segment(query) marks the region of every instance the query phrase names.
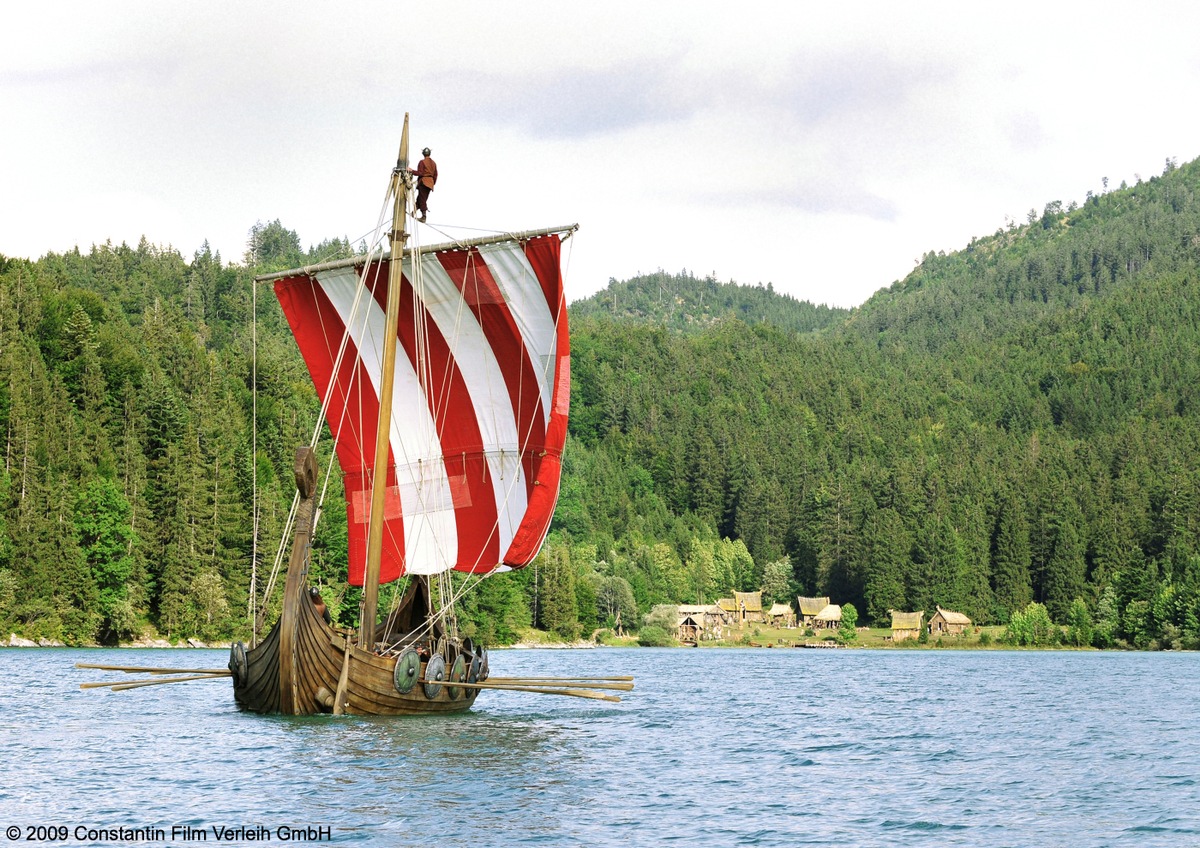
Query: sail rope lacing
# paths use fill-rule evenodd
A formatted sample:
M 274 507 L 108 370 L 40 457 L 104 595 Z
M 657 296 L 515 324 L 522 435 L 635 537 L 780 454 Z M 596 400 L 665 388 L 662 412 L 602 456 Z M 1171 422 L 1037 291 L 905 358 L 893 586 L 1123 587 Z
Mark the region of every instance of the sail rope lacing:
M 427 287 L 424 277 L 419 237 L 415 234 L 409 278 L 414 290 L 413 312 L 413 325 L 416 331 L 415 353 L 416 367 L 421 387 L 430 409 L 436 430 L 439 421 L 446 422 L 446 417 L 442 415 L 443 407 L 448 401 L 450 370 L 444 368 L 441 386 L 433 387 L 431 364 L 428 359 L 429 347 L 429 322 L 433 320 L 424 307 L 427 297 Z M 457 632 L 456 603 L 488 574 L 469 574 L 458 591 L 454 591 L 452 579 L 446 576 L 452 569 L 445 552 L 437 550 L 442 559 L 437 581 L 437 610 L 431 610 L 428 618 L 417 630 L 401 636 L 390 648 L 394 649 L 404 642 L 424 639 L 432 634 L 437 623 L 441 622 L 443 630 Z M 459 300 L 447 340 L 453 348 L 461 336 L 466 302 L 466 297 Z M 428 433 L 425 442 L 425 453 L 430 456 L 439 453 L 442 432 Z M 421 502 L 420 515 L 428 515 L 427 505 L 424 501 L 426 486 L 418 486 L 418 497 Z M 464 288 L 472 277 L 469 270 L 474 259 L 474 253 L 468 255 L 467 273 L 464 279 Z M 388 617 L 395 613 L 404 593 L 396 593 L 393 597 L 393 607 Z M 428 519 L 417 527 L 417 533 L 428 527 Z M 498 531 L 499 515 L 491 531 L 493 535 Z M 470 577 L 476 577 L 475 584 L 471 583 Z
M 261 608 L 264 613 L 273 595 L 292 534 L 300 501 L 299 492 L 296 492 L 289 510 L 267 583 L 263 591 Z M 365 279 L 376 253 L 381 253 L 381 233 L 387 214 L 388 203 L 391 197 L 390 180 L 372 238 L 372 245 L 367 254 L 352 310 L 352 315 L 358 311 L 365 286 Z M 309 446 L 315 450 L 325 421 L 333 391 L 328 391 L 320 409 Z M 313 527 L 315 531 L 327 492 L 335 455 L 331 452 L 320 496 L 315 507 Z M 331 377 L 335 379 L 340 370 L 351 334 L 348 328 L 341 340 Z M 254 620 L 254 631 L 257 638 L 258 622 L 257 616 Z M 344 408 L 338 425 L 340 429 L 345 413 Z
M 430 551 L 438 558 L 435 563 L 437 602 L 420 631 L 431 630 L 440 621 L 443 631 L 457 632 L 452 596 L 446 593 L 449 580 L 441 576 L 453 566 L 446 551 L 436 545 L 422 545 L 422 538 L 427 534 L 437 539 L 433 520 L 446 521 L 446 507 L 453 505 L 440 500 L 449 494 L 450 480 L 441 457 L 442 429 L 449 419 L 444 414 L 450 387 L 451 371 L 442 368 L 441 382 L 435 385 L 431 338 L 435 319 L 428 309 L 429 285 L 424 272 L 424 265 L 419 228 L 412 234 L 413 246 L 409 254 L 408 277 L 413 293 L 412 304 L 413 350 L 411 355 L 420 391 L 425 398 L 431 417 L 417 416 L 416 421 L 432 425 L 419 441 L 421 455 L 417 458 L 416 521 L 406 524 L 406 548 L 410 551 Z M 401 428 L 398 409 L 393 405 L 390 422 L 398 432 Z M 457 318 L 449 340 L 452 346 L 458 338 L 462 315 Z M 411 469 L 412 458 L 405 455 L 404 460 Z M 393 602 L 397 604 L 402 596 L 396 594 Z M 401 449 L 407 451 L 407 446 L 402 441 Z
M 444 608 L 449 610 L 449 615 L 453 616 L 455 604 L 473 590 L 486 579 L 498 573 L 499 569 L 490 569 L 482 572 L 468 572 L 457 590 L 447 595 L 445 587 L 453 582 L 447 579 L 439 581 L 440 600 Z M 403 636 L 389 647 L 394 650 L 404 643 L 422 639 L 432 634 L 433 629 L 436 618 L 433 616 L 418 630 Z M 518 466 L 518 471 L 508 483 L 505 496 L 506 500 L 510 497 L 517 482 L 522 480 L 523 476 L 520 472 L 522 466 Z M 561 303 L 556 305 L 554 322 L 555 338 L 565 311 Z M 573 243 L 568 248 L 564 271 L 562 272 L 564 279 L 569 272 L 571 258 L 573 251 Z M 544 367 L 546 369 L 545 376 L 549 377 L 553 372 L 556 357 L 548 357 Z M 528 443 L 532 431 L 528 430 L 521 441 L 521 454 Z M 404 593 L 399 591 L 394 597 L 392 613 L 394 613 Z M 474 261 L 474 253 L 468 258 L 468 273 L 470 268 L 470 263 Z M 498 532 L 498 526 L 493 526 L 492 533 Z M 549 403 L 554 404 L 553 391 Z M 521 282 L 526 284 L 529 280 L 523 278 Z
M 415 463 L 417 472 L 416 496 L 418 521 L 406 527 L 406 549 L 418 550 L 423 532 L 434 533 L 429 518 L 435 507 L 444 507 L 445 503 L 430 503 L 437 472 L 433 468 L 440 453 L 441 433 L 438 429 L 439 420 L 445 421 L 442 411 L 449 389 L 450 371 L 444 371 L 441 385 L 435 387 L 433 383 L 430 338 L 432 318 L 425 309 L 428 300 L 419 228 L 411 234 L 413 244 L 409 253 L 408 278 L 413 290 L 412 314 L 413 340 L 412 365 L 421 391 L 425 398 L 433 427 L 418 440 L 422 447 Z M 420 641 L 432 633 L 437 623 L 441 622 L 444 631 L 457 632 L 457 623 L 454 606 L 459 595 L 448 591 L 451 580 L 444 576 L 453 567 L 446 554 L 435 546 L 430 546 L 441 559 L 437 564 L 441 569 L 430 577 L 436 579 L 438 600 L 424 623 L 418 629 L 402 635 L 390 648 L 394 649 L 402 642 Z M 393 620 L 405 595 L 412 572 L 406 572 L 403 584 L 394 591 L 385 621 Z M 393 458 L 398 462 L 402 460 L 411 469 L 414 464 L 412 457 L 408 455 L 408 444 L 402 440 L 396 448 L 404 455 Z M 461 317 L 461 303 L 450 341 L 458 339 Z M 393 405 L 390 423 L 400 430 L 399 410 Z M 411 216 L 415 210 L 410 207 L 404 212 Z M 428 419 L 419 415 L 416 420 L 423 423 Z
M 397 443 L 389 438 L 389 443 L 399 455 L 393 456 L 394 463 L 404 462 L 407 468 L 416 466 L 417 478 L 416 492 L 419 520 L 412 526 L 406 524 L 405 549 L 418 550 L 423 531 L 434 532 L 429 528 L 431 509 L 442 504 L 430 504 L 429 497 L 433 487 L 426 484 L 435 479 L 434 458 L 440 453 L 435 449 L 441 439 L 436 431 L 440 396 L 434 393 L 428 321 L 424 311 L 427 302 L 419 229 L 410 234 L 413 243 L 409 252 L 408 277 L 414 293 L 412 305 L 412 326 L 414 330 L 412 365 L 422 394 L 434 401 L 430 404 L 433 428 L 417 441 L 423 445 L 415 459 L 408 455 L 409 445 L 404 439 Z M 441 588 L 445 581 L 439 580 L 439 610 L 425 623 L 430 629 L 437 619 L 446 617 L 446 600 Z M 386 620 L 395 616 L 405 591 L 394 591 Z M 393 404 L 389 418 L 389 432 L 400 432 L 399 409 Z M 403 245 L 398 249 L 393 244 L 392 261 L 403 261 Z M 415 198 L 410 198 L 404 211 L 404 215 L 413 215 Z M 435 549 L 442 557 L 441 565 L 450 568 L 444 553 Z M 426 420 L 423 415 L 415 419 L 423 425 Z

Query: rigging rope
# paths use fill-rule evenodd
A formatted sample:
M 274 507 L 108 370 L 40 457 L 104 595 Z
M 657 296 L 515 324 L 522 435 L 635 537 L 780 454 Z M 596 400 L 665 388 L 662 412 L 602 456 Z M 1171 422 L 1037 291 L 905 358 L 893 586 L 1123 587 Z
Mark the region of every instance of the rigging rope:
M 259 510 L 257 492 L 257 306 L 257 284 L 251 280 L 252 294 L 252 453 L 251 457 L 252 469 L 252 554 L 250 587 L 248 595 L 248 616 L 252 631 L 252 648 L 258 643 L 258 630 L 256 612 L 257 572 L 259 517 Z
M 417 458 L 416 469 L 419 520 L 412 529 L 411 538 L 406 533 L 406 549 L 415 551 L 424 532 L 432 532 L 432 505 L 443 509 L 445 504 L 430 502 L 433 487 L 427 484 L 437 481 L 434 461 L 425 461 L 425 457 L 439 457 L 440 430 L 447 420 L 443 408 L 449 396 L 451 372 L 444 368 L 441 386 L 434 386 L 430 346 L 432 316 L 425 307 L 427 295 L 420 240 L 420 227 L 412 231 L 413 246 L 410 252 L 410 281 L 414 292 L 413 305 L 413 365 L 420 388 L 426 397 L 433 427 L 424 437 L 423 456 Z M 368 326 L 369 300 L 367 309 L 363 309 L 364 296 L 368 293 L 367 280 L 373 264 L 382 259 L 385 220 L 392 194 L 390 181 L 372 238 L 371 246 L 364 259 L 354 298 L 333 366 L 331 380 L 335 380 L 342 367 L 349 342 L 355 335 L 354 321 L 360 321 L 355 341 L 361 356 Z M 496 571 L 467 572 L 457 592 L 449 575 L 452 565 L 446 551 L 431 545 L 440 559 L 438 563 L 438 610 L 431 610 L 429 619 L 419 630 L 407 635 L 420 637 L 432 632 L 437 621 L 450 622 L 453 629 L 457 630 L 456 603 Z M 502 480 L 502 509 L 498 512 L 496 524 L 491 528 L 489 536 L 494 537 L 498 533 L 501 516 L 508 517 L 508 506 L 516 488 L 524 480 L 522 459 L 528 447 L 534 424 L 531 416 L 524 433 L 518 436 L 515 474 L 506 475 L 505 449 L 501 447 L 495 455 L 494 467 Z M 275 588 L 289 539 L 293 531 L 299 499 L 298 492 L 294 497 L 263 598 L 260 616 L 264 615 Z M 454 347 L 461 337 L 467 306 L 464 297 L 459 303 L 446 339 Z M 317 448 L 334 393 L 327 390 L 310 441 L 310 447 Z M 336 456 L 336 452 L 331 452 L 313 520 L 314 532 L 325 501 Z M 479 283 L 473 264 L 481 258 L 476 250 L 468 254 L 463 286 L 475 284 L 475 298 L 480 300 Z M 411 578 L 406 572 L 404 582 L 395 585 L 389 613 L 389 617 L 397 611 Z M 542 357 L 543 378 L 551 376 L 555 367 L 555 356 Z M 517 390 L 517 404 L 523 407 L 526 388 L 523 372 Z M 430 227 L 464 249 L 470 249 L 467 245 L 441 228 Z M 392 245 L 393 261 L 403 261 L 404 245 Z M 341 433 L 350 404 L 344 404 L 340 414 L 337 430 Z M 254 338 L 255 363 L 254 368 L 255 427 L 257 391 L 256 334 Z M 477 232 L 502 233 L 502 230 L 444 225 Z M 414 464 L 407 454 L 409 446 L 402 441 L 398 446 L 405 454 L 403 459 L 410 468 Z M 250 604 L 251 618 L 255 619 L 253 583 L 257 572 L 253 570 Z M 556 334 L 563 316 L 557 307 L 553 321 Z M 528 268 L 526 262 L 521 268 L 521 284 L 527 283 Z M 257 540 L 259 514 L 255 495 L 255 545 Z M 360 378 L 357 367 L 344 391 L 349 392 L 354 380 Z M 404 214 L 412 215 L 414 198 L 410 195 Z M 390 424 L 397 424 L 398 410 L 393 406 Z M 568 249 L 565 272 L 569 267 L 573 244 Z M 492 465 L 485 452 L 482 456 L 486 467 Z M 553 388 L 546 402 L 553 405 Z M 486 378 L 490 387 L 493 376 L 489 371 Z M 254 442 L 255 461 L 257 456 L 255 429 Z M 255 300 L 254 315 L 256 329 L 257 311 Z M 417 416 L 424 425 L 425 416 Z M 402 457 L 394 456 L 397 465 Z M 376 285 L 380 275 L 376 268 Z M 360 453 L 366 446 L 359 444 Z M 439 499 L 443 493 L 438 489 L 437 494 Z
M 263 592 L 260 616 L 264 614 L 272 597 L 292 533 L 300 500 L 298 491 L 294 497 L 286 520 L 267 585 Z M 391 195 L 390 181 L 375 230 L 372 250 L 368 252 L 363 268 L 363 277 L 359 282 L 364 283 L 375 249 L 379 247 L 381 231 Z M 314 533 L 325 499 L 335 457 L 331 454 L 320 496 L 315 506 L 313 529 Z M 332 392 L 327 392 L 326 400 L 322 404 L 309 446 L 315 450 L 325 421 Z M 341 366 L 349 337 L 349 331 L 343 337 L 335 363 L 333 374 L 335 378 Z M 360 284 L 351 314 L 358 308 L 365 285 Z M 257 618 L 255 618 L 254 633 L 258 631 Z M 257 314 L 255 309 L 253 317 L 256 329 Z M 255 381 L 255 404 L 257 396 L 257 385 Z M 344 421 L 345 409 L 341 415 Z

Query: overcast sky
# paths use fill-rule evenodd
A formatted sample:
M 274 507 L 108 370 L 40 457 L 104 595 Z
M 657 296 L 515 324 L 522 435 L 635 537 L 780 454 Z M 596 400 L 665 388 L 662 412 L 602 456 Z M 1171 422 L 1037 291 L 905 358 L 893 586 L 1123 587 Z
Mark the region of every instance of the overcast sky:
M 377 222 L 405 111 L 410 112 L 413 147 L 431 146 L 441 173 L 423 243 L 481 230 L 512 230 L 579 222 L 568 269 L 568 299 L 585 297 L 615 279 L 661 269 L 765 285 L 817 303 L 852 307 L 908 273 L 927 250 L 955 250 L 1054 200 L 1082 202 L 1087 192 L 1160 174 L 1168 157 L 1185 163 L 1200 154 L 1200 3 L 995 3 L 617 2 L 213 2 L 38 2 L 6 3 L 0 14 L 0 254 L 33 258 L 110 240 L 174 246 L 189 260 L 205 239 L 228 261 L 241 261 L 250 226 L 277 218 L 308 246 L 338 235 L 359 242 Z

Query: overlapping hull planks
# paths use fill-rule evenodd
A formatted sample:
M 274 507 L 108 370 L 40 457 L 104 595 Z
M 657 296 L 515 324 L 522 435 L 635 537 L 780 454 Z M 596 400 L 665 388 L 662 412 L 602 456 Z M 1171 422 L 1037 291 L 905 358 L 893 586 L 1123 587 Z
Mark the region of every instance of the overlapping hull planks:
M 234 672 L 234 696 L 240 708 L 256 713 L 309 715 L 334 712 L 334 699 L 345 664 L 347 671 L 341 712 L 356 715 L 424 715 L 456 712 L 470 709 L 478 692 L 443 683 L 433 698 L 428 698 L 420 682 L 402 695 L 394 685 L 396 657 L 375 655 L 351 645 L 347 658 L 345 637 L 328 625 L 312 604 L 301 598 L 295 606 L 293 679 L 290 683 L 285 681 L 287 663 L 280 660 L 281 631 L 291 616 L 284 615 L 259 645 L 247 651 L 244 677 Z M 291 710 L 281 708 L 289 696 L 284 687 L 290 687 Z M 422 662 L 419 679 L 424 680 L 425 666 Z

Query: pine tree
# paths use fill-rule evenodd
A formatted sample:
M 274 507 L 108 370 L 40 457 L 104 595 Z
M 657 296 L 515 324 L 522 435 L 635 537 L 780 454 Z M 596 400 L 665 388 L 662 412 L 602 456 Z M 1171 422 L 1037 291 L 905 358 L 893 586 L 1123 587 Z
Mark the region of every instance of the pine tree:
M 99 639 L 110 644 L 132 635 L 138 619 L 130 596 L 130 585 L 134 576 L 134 561 L 130 552 L 137 543 L 130 522 L 130 508 L 115 481 L 98 478 L 91 481 L 81 494 L 76 504 L 74 520 L 79 536 L 79 542 L 93 582 L 98 590 L 97 610 L 100 616 Z
M 891 610 L 903 610 L 908 608 L 904 584 L 904 577 L 909 565 L 912 544 L 908 533 L 898 513 L 889 507 L 872 513 L 864 530 L 864 554 L 866 573 L 866 585 L 867 613 L 870 619 L 879 626 L 888 626 Z
M 571 563 L 569 552 L 564 545 L 549 545 L 543 555 L 542 571 L 542 583 L 541 626 L 568 640 L 578 639 L 580 632 L 574 570 Z
M 992 588 L 997 606 L 1007 615 L 1025 608 L 1032 599 L 1032 588 L 1030 574 L 1030 550 L 1028 524 L 1022 504 L 1016 497 L 1010 496 L 1003 504 L 997 523 L 992 550 Z
M 1084 560 L 1085 544 L 1078 529 L 1081 519 L 1078 508 L 1071 504 L 1057 523 L 1053 549 L 1046 566 L 1041 585 L 1043 602 L 1054 621 L 1066 621 L 1072 601 L 1080 597 L 1083 591 L 1085 566 Z

